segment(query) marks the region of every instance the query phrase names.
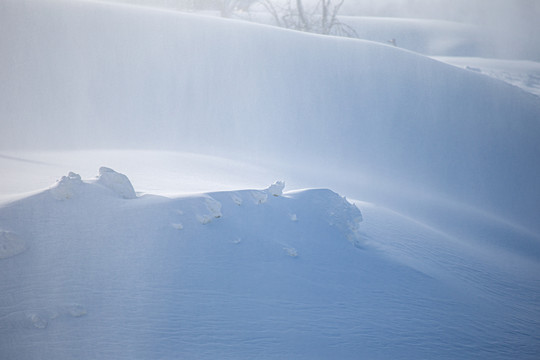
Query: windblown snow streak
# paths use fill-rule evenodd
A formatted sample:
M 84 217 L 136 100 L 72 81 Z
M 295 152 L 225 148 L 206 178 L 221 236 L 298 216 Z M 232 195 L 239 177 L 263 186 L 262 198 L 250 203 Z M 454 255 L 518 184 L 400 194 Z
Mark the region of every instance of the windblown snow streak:
M 540 222 L 540 98 L 482 74 L 516 65 L 468 58 L 446 59 L 449 63 L 465 61 L 469 69 L 460 69 L 406 50 L 365 41 L 317 36 L 241 22 L 89 1 L 55 0 L 1 0 L 0 5 L 0 137 L 1 193 L 0 210 L 0 356 L 9 359 L 361 359 L 537 359 L 540 349 Z M 441 44 L 433 33 L 423 50 L 450 55 L 471 45 L 466 39 L 471 29 L 464 29 L 454 44 Z M 278 181 L 264 189 L 249 184 L 292 178 L 295 186 L 313 189 L 284 192 L 285 182 Z M 99 176 L 85 181 L 104 162 L 131 175 L 135 188 L 127 176 L 108 167 L 99 168 Z M 55 181 L 51 174 L 66 174 L 44 191 L 13 195 L 47 186 Z M 431 27 L 431 22 L 424 22 L 407 28 L 412 32 Z M 351 202 L 321 185 L 366 202 Z M 523 86 L 524 77 L 515 80 L 509 72 L 503 80 Z M 514 69 L 530 73 L 528 63 Z M 526 90 L 537 87 L 533 77 Z
M 540 156 L 540 99 L 501 82 L 393 47 L 364 41 L 316 36 L 253 24 L 150 9 L 80 1 L 44 0 L 4 0 L 1 5 L 0 18 L 1 30 L 0 147 L 4 149 L 29 148 L 141 148 L 179 150 L 278 160 L 285 158 L 293 166 L 305 166 L 347 168 L 354 178 L 367 173 L 375 179 L 373 183 L 392 183 L 399 192 L 405 187 L 440 193 L 444 196 L 482 208 L 539 231 L 540 170 L 537 160 Z M 357 197 L 362 195 L 353 179 L 347 183 Z M 517 189 L 509 195 L 508 188 Z

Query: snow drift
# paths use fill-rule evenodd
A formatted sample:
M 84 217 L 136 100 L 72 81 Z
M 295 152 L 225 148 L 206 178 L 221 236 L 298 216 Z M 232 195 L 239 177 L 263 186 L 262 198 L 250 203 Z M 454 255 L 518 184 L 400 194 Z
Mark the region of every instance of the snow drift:
M 2 0 L 0 6 L 0 165 L 6 174 L 0 178 L 0 354 L 9 359 L 138 358 L 248 359 L 507 358 L 536 359 L 539 352 L 540 184 L 540 98 L 469 69 L 460 69 L 408 51 L 366 41 L 316 36 L 252 24 L 135 7 L 66 0 Z M 425 51 L 443 54 L 476 45 L 465 40 L 471 29 L 465 28 L 449 45 L 426 36 Z M 280 178 L 308 190 L 285 191 L 281 180 L 264 189 L 242 185 L 262 182 Z M 392 24 L 412 33 L 433 24 Z M 316 183 L 365 202 L 352 202 Z M 46 190 L 36 191 L 60 174 L 66 174 Z M 476 61 L 486 72 L 494 64 Z M 448 24 L 438 29 L 442 33 L 456 29 Z
M 296 298 L 319 302 L 319 287 L 301 281 L 312 265 L 295 265 L 294 261 L 329 267 L 338 252 L 353 254 L 356 247 L 364 246 L 357 226 L 363 218 L 358 208 L 330 190 L 307 190 L 283 194 L 283 182 L 277 182 L 264 190 L 245 190 L 168 198 L 152 195 L 126 196 L 134 190 L 128 178 L 111 169 L 101 167 L 98 179 L 84 180 L 73 172 L 63 177 L 49 189 L 0 208 L 0 226 L 3 230 L 0 234 L 0 293 L 0 343 L 4 357 L 22 359 L 44 357 L 87 357 L 142 358 L 160 356 L 167 358 L 213 356 L 224 353 L 225 357 L 250 355 L 273 337 L 291 320 L 299 328 L 309 314 L 297 316 Z M 259 315 L 274 305 L 271 299 L 277 300 L 277 310 L 265 320 Z M 214 338 L 215 346 L 191 341 L 200 336 Z M 112 190 L 103 178 L 120 180 Z M 265 322 L 272 327 L 261 326 L 258 321 Z
M 474 205 L 538 232 L 539 171 L 540 100 L 509 85 L 408 52 L 376 43 L 303 34 L 252 24 L 128 6 L 56 0 L 34 1 L 4 0 L 0 6 L 1 117 L 0 141 L 2 149 L 50 148 L 153 148 L 196 151 L 214 155 L 249 156 L 256 161 L 267 158 L 277 161 L 286 158 L 289 165 L 315 168 L 346 169 L 350 172 L 337 185 L 355 197 L 373 196 L 393 187 L 394 193 L 407 194 L 410 188 Z M 373 180 L 369 187 L 359 188 L 355 179 L 367 173 Z M 410 195 L 402 207 L 416 200 Z
M 406 358 L 485 358 L 536 358 L 539 343 L 535 333 L 540 319 L 537 305 L 539 262 L 523 255 L 465 243 L 389 211 L 363 202 L 356 206 L 329 189 L 311 189 L 283 192 L 283 182 L 276 182 L 264 190 L 250 189 L 167 197 L 148 194 L 125 197 L 134 188 L 127 177 L 109 168 L 101 168 L 98 178 L 84 180 L 73 172 L 63 177 L 49 189 L 0 206 L 0 346 L 3 356 L 10 359 L 135 358 L 196 359 L 281 358 L 309 359 Z M 100 182 L 104 175 L 121 183 L 112 189 Z

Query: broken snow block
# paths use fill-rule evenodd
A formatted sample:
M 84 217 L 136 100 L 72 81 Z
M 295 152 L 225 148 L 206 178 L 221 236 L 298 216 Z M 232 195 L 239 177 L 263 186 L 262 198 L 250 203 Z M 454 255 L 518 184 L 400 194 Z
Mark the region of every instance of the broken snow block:
M 130 181 L 126 175 L 117 172 L 109 168 L 105 167 L 101 167 L 99 170 L 99 175 L 96 183 L 108 188 L 121 197 L 125 199 L 135 199 L 136 195 L 133 187 Z

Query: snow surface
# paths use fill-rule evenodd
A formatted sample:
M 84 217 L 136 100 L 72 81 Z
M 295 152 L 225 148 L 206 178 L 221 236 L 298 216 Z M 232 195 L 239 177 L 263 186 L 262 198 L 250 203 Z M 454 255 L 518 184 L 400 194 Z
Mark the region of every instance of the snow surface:
M 449 22 L 372 19 L 371 29 L 383 31 L 391 25 L 412 32 L 410 50 L 388 44 L 304 34 L 255 24 L 152 9 L 95 2 L 56 0 L 1 0 L 0 13 L 0 357 L 10 359 L 136 358 L 191 359 L 315 359 L 456 359 L 536 359 L 540 351 L 540 186 L 540 98 L 497 78 L 505 67 L 532 72 L 536 64 L 488 60 L 469 29 Z M 433 59 L 412 50 L 446 56 Z
M 392 17 L 393 18 L 352 16 L 344 16 L 339 19 L 354 29 L 360 38 L 387 44 L 393 44 L 391 39 L 395 39 L 395 46 L 427 55 L 450 56 L 471 56 L 485 54 L 487 45 L 483 41 L 481 29 L 477 26 L 455 22 L 430 19 L 416 19 Z
M 540 97 L 540 63 L 528 60 L 508 60 L 468 57 L 458 57 L 454 56 L 448 57 L 439 56 L 434 58 L 440 61 L 472 71 L 484 74 L 511 84 Z
M 538 229 L 539 168 L 531 161 L 540 151 L 538 118 L 540 101 L 507 84 L 394 47 L 363 41 L 317 36 L 243 22 L 127 6 L 85 2 L 3 0 L 0 14 L 2 27 L 2 85 L 0 91 L 3 113 L 0 135 L 1 150 L 134 149 L 185 151 L 242 160 L 257 166 L 282 162 L 293 167 L 328 168 L 330 173 L 346 168 L 350 175 L 338 177 L 352 180 L 348 187 L 353 189 L 358 177 L 369 176 L 375 185 L 393 181 L 396 188 L 417 189 L 478 207 L 519 224 Z M 362 198 L 364 192 L 356 191 L 349 196 Z M 521 189 L 510 194 L 506 189 L 515 187 Z
M 48 189 L 16 201 L 4 203 L 0 210 L 2 240 L 9 231 L 11 242 L 24 241 L 25 250 L 0 259 L 2 297 L 0 331 L 0 344 L 6 358 L 230 358 L 389 358 L 481 358 L 536 357 L 538 349 L 537 330 L 540 310 L 537 302 L 540 267 L 538 256 L 456 238 L 388 210 L 361 201 L 354 205 L 328 189 L 299 190 L 266 197 L 264 202 L 259 202 L 260 194 L 272 194 L 271 187 L 265 190 L 249 189 L 167 197 L 147 194 L 126 200 L 93 180 L 82 180 L 73 172 Z M 58 198 L 55 193 L 61 182 L 73 183 L 69 198 Z

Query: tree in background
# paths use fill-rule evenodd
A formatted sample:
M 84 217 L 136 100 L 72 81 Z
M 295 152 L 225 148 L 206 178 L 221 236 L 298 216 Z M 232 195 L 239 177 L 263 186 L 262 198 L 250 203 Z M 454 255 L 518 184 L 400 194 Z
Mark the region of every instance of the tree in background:
M 193 11 L 202 11 L 206 10 L 213 11 L 218 11 L 222 17 L 226 17 L 228 18 L 233 17 L 234 13 L 240 11 L 248 11 L 250 6 L 258 0 L 178 0 L 178 9 Z
M 223 17 L 250 18 L 250 14 L 262 11 L 270 14 L 276 26 L 302 31 L 330 35 L 353 37 L 359 37 L 354 29 L 340 21 L 337 16 L 345 0 L 145 0 L 149 1 L 174 2 L 174 8 L 186 11 L 207 11 L 218 12 Z M 133 2 L 138 0 L 121 0 Z
M 257 0 L 272 16 L 278 26 L 302 31 L 311 32 L 328 35 L 334 35 L 352 37 L 358 37 L 354 29 L 340 21 L 337 16 L 345 0 L 319 0 L 304 4 L 304 0 Z

